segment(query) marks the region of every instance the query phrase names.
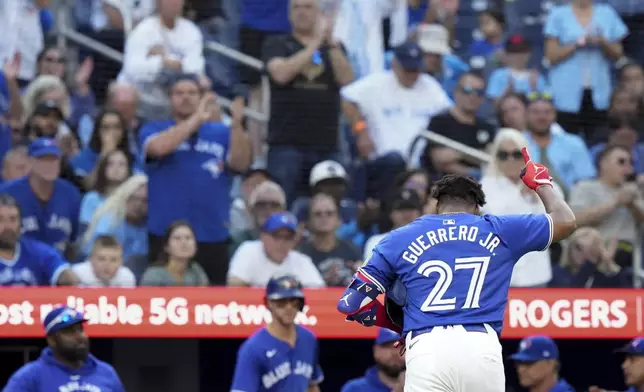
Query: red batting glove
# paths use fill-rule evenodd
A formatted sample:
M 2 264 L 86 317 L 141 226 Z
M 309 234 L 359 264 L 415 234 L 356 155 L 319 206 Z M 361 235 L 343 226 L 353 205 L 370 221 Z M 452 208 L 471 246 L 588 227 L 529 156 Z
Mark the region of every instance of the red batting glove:
M 552 178 L 549 174 L 548 168 L 541 164 L 532 162 L 526 147 L 521 149 L 526 166 L 521 170 L 520 176 L 525 185 L 529 188 L 535 191 L 542 186 L 552 186 Z

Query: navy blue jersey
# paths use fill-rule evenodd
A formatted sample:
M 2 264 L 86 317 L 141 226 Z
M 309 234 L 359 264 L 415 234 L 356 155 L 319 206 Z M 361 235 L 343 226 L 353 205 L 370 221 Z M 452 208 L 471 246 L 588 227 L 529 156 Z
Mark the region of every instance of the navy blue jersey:
M 243 343 L 238 352 L 231 392 L 276 392 L 280 391 L 299 392 L 305 392 L 310 385 L 321 383 L 324 377 L 318 362 L 319 351 L 317 338 L 309 330 L 297 325 L 297 335 L 295 347 L 291 347 L 288 343 L 273 336 L 264 328 L 256 332 Z
M 69 267 L 68 263 L 63 259 L 57 250 L 41 242 L 22 237 L 17 244 L 15 255 L 13 260 L 4 260 L 0 258 L 0 286 L 40 286 L 55 285 L 61 273 Z
M 2 184 L 0 192 L 9 194 L 15 198 L 20 206 L 22 218 L 22 229 L 23 235 L 50 245 L 62 252 L 66 251 L 69 244 L 75 242 L 78 234 L 79 216 L 81 197 L 80 192 L 70 183 L 62 179 L 55 180 L 53 192 L 50 199 L 44 204 L 35 194 L 29 184 L 28 176 Z
M 406 226 L 392 232 L 377 245 L 371 258 L 360 268 L 359 272 L 385 293 L 396 281 L 400 281 L 406 289 L 406 301 L 404 307 L 404 332 L 423 329 L 431 326 L 487 323 L 500 333 L 514 264 L 527 252 L 546 250 L 552 244 L 553 224 L 549 215 L 508 215 L 504 216 L 460 214 L 426 215 Z
M 153 159 L 143 156 L 144 169 L 148 177 L 148 199 L 149 209 L 148 228 L 151 233 L 158 236 L 164 235 L 169 225 L 175 220 L 187 220 L 191 225 L 199 242 L 221 242 L 229 237 L 228 226 L 231 202 L 230 195 L 232 177 L 226 168 L 226 161 L 229 149 L 230 128 L 222 123 L 208 122 L 201 125 L 194 137 L 182 142 L 174 152 L 159 159 Z M 145 146 L 153 137 L 177 124 L 172 120 L 146 123 L 140 131 L 139 138 L 140 149 L 145 155 Z

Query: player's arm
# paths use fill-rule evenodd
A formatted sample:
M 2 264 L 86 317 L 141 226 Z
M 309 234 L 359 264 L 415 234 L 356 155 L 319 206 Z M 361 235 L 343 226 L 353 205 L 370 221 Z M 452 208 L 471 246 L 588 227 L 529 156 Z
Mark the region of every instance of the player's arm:
M 261 373 L 257 361 L 256 357 L 247 341 L 239 349 L 232 383 L 230 392 L 258 392 L 260 388 Z
M 43 244 L 39 244 L 41 253 L 42 270 L 45 272 L 45 278 L 49 284 L 59 286 L 76 286 L 81 283 L 78 277 L 70 267 L 69 263 L 61 257 L 58 251 Z
M 10 377 L 2 392 L 37 392 L 38 390 L 37 373 L 38 371 L 33 363 L 30 363 L 19 369 Z
M 576 221 L 575 216 L 568 204 L 557 194 L 552 185 L 552 180 L 546 167 L 531 160 L 526 147 L 522 151 L 526 165 L 521 173 L 521 177 L 526 186 L 535 191 L 543 203 L 552 223 L 551 241 L 557 242 L 566 238 L 572 234 L 576 229 Z

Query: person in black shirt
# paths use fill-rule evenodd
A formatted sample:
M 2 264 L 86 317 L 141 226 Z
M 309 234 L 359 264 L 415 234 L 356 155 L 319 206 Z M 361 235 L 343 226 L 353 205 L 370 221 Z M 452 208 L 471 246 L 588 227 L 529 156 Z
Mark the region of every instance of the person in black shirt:
M 291 0 L 290 5 L 290 18 L 293 29 L 292 34 L 267 38 L 261 53 L 271 79 L 271 116 L 268 126 L 268 141 L 269 149 L 267 159 L 268 170 L 285 191 L 289 204 L 293 201 L 300 186 L 306 191 L 307 174 L 316 163 L 329 159 L 337 160 L 340 101 L 339 89 L 353 80 L 353 74 L 343 47 L 331 38 L 333 26 L 323 14 L 316 0 Z
M 445 113 L 432 118 L 428 126 L 428 130 L 449 138 L 470 147 L 482 150 L 494 139 L 495 127 L 476 116 L 477 111 L 483 102 L 485 90 L 485 83 L 482 77 L 476 73 L 466 72 L 461 75 L 454 93 L 455 105 Z M 480 178 L 480 162 L 456 150 L 441 145 L 430 143 L 425 149 L 422 159 L 423 166 L 431 173 L 436 175 L 449 174 L 465 174 L 476 178 Z

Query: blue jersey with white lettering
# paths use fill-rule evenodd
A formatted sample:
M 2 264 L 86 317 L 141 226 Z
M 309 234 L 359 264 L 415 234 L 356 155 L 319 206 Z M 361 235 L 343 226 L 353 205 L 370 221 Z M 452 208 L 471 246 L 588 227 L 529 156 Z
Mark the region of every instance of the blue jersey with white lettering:
M 186 219 L 191 225 L 199 242 L 222 242 L 229 237 L 228 226 L 231 202 L 230 195 L 232 177 L 226 168 L 226 159 L 228 154 L 230 133 L 229 127 L 223 123 L 207 122 L 202 125 L 193 137 L 181 143 L 174 152 L 159 159 L 150 159 L 143 156 L 144 169 L 148 177 L 148 229 L 153 235 L 162 236 L 173 221 Z M 145 146 L 153 137 L 175 125 L 175 120 L 146 123 L 139 133 L 140 150 L 145 155 Z
M 235 371 L 231 388 L 231 392 L 276 392 L 280 391 L 299 392 L 305 392 L 310 385 L 322 383 L 324 376 L 318 362 L 319 348 L 317 339 L 313 333 L 300 326 L 296 326 L 297 332 L 295 347 L 291 347 L 288 343 L 273 336 L 264 328 L 256 332 L 243 343 L 238 351 Z
M 63 259 L 58 251 L 50 246 L 38 241 L 22 237 L 17 243 L 14 257 L 11 261 L 0 258 L 0 286 L 39 286 L 56 285 L 58 279 L 61 273 L 69 267 L 68 262 Z
M 405 333 L 434 326 L 489 323 L 500 335 L 513 266 L 527 252 L 546 250 L 552 241 L 553 225 L 549 215 L 507 215 L 503 216 L 462 214 L 426 215 L 406 226 L 392 232 L 377 245 L 372 256 L 359 270 L 359 274 L 371 281 L 384 293 L 398 280 L 406 289 L 406 302 L 403 308 Z
M 25 236 L 45 243 L 54 247 L 64 253 L 70 244 L 76 241 L 78 233 L 81 196 L 77 188 L 66 180 L 60 179 L 55 180 L 53 193 L 48 201 L 44 202 L 37 197 L 30 186 L 28 176 L 2 184 L 0 188 L 0 193 L 7 193 L 14 197 L 20 206 L 22 218 L 22 231 Z

